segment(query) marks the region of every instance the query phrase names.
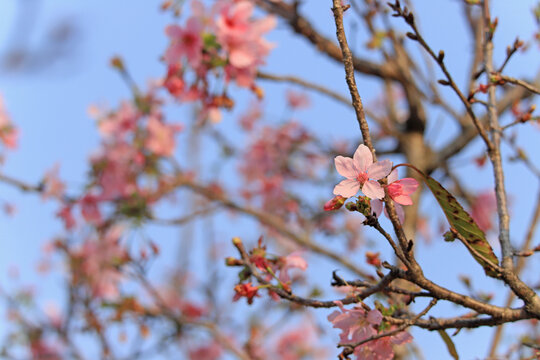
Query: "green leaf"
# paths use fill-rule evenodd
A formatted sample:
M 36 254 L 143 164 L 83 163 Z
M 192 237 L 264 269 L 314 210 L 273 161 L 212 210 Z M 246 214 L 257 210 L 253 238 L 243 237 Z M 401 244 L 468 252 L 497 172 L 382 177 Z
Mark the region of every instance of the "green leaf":
M 438 182 L 429 176 L 425 176 L 424 181 L 434 195 L 442 209 L 449 223 L 458 233 L 462 235 L 469 245 L 493 265 L 497 266 L 499 262 L 487 240 L 484 232 L 479 227 L 473 219 L 463 208 L 453 196 Z M 476 261 L 484 268 L 486 275 L 496 278 L 499 277 L 498 273 L 492 269 L 486 261 L 475 254 L 471 252 Z
M 459 356 L 456 349 L 455 345 L 449 335 L 443 330 L 438 330 L 438 332 L 442 339 L 445 343 L 450 354 L 455 360 L 459 360 Z

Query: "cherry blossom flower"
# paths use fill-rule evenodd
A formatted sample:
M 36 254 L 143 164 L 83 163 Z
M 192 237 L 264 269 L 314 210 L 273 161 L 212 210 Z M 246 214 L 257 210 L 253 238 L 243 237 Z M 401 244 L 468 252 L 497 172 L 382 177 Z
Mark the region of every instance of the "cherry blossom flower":
M 281 334 L 275 343 L 271 348 L 276 353 L 268 358 L 275 359 L 285 360 L 320 359 L 328 359 L 328 353 L 322 348 L 317 346 L 317 334 L 313 325 L 307 319 L 302 321 L 300 326 Z
M 185 28 L 183 28 L 177 25 L 170 25 L 165 29 L 166 33 L 171 39 L 171 44 L 165 54 L 165 61 L 169 64 L 173 64 L 178 63 L 183 55 L 185 55 L 191 65 L 195 68 L 199 66 L 202 59 L 203 40 L 201 36 L 202 26 L 197 18 L 192 17 L 187 20 Z
M 390 173 L 392 166 L 392 162 L 388 160 L 384 160 L 374 163 L 371 151 L 366 145 L 361 144 L 355 152 L 353 158 L 338 156 L 335 159 L 335 165 L 339 174 L 347 178 L 335 186 L 333 193 L 336 195 L 340 195 L 348 198 L 355 195 L 361 189 L 365 195 L 373 199 L 382 199 L 384 196 L 384 191 L 381 185 L 376 181 L 385 177 Z
M 239 68 L 247 68 L 258 64 L 269 52 L 274 47 L 260 36 L 275 27 L 276 23 L 275 18 L 270 16 L 257 20 L 252 20 L 251 17 L 254 10 L 254 5 L 249 1 L 239 1 L 224 4 L 216 21 L 216 25 L 219 42 L 226 50 L 229 54 L 229 60 L 232 66 Z
M 175 141 L 174 137 L 176 132 L 178 132 L 181 128 L 175 125 L 167 125 L 154 116 L 151 116 L 148 122 L 147 128 L 148 132 L 148 138 L 146 139 L 145 146 L 154 153 L 161 156 L 170 156 L 173 154 L 175 147 Z
M 307 95 L 303 93 L 298 92 L 291 90 L 286 91 L 286 96 L 289 107 L 293 108 L 294 109 L 300 109 L 309 107 L 310 103 L 310 101 Z
M 42 193 L 42 198 L 45 199 L 52 197 L 60 199 L 64 194 L 65 189 L 65 185 L 59 178 L 59 164 L 56 164 L 51 170 L 47 171 L 44 177 L 43 183 L 44 185 L 44 189 Z
M 258 287 L 254 286 L 253 287 L 251 282 L 246 283 L 238 284 L 237 284 L 234 289 L 235 290 L 235 294 L 233 298 L 233 301 L 237 301 L 242 297 L 246 297 L 247 299 L 248 304 L 252 304 L 254 296 L 261 296 L 256 292 L 258 291 Z
M 110 137 L 121 138 L 131 131 L 135 130 L 138 121 L 141 115 L 132 102 L 123 101 L 117 111 L 113 111 L 103 114 L 103 111 L 96 106 L 91 106 L 88 111 L 90 116 L 97 119 L 99 132 L 105 137 Z
M 72 254 L 76 260 L 73 264 L 77 264 L 79 273 L 88 283 L 91 289 L 93 296 L 110 300 L 119 297 L 119 283 L 124 277 L 120 270 L 120 265 L 126 261 L 129 257 L 126 249 L 120 242 L 123 230 L 121 226 L 117 225 L 110 228 L 98 239 L 94 238 L 87 238 L 80 248 Z
M 76 225 L 76 221 L 71 212 L 71 205 L 67 205 L 63 207 L 56 213 L 56 216 L 61 218 L 63 220 L 65 229 L 70 230 Z
M 262 115 L 261 102 L 252 102 L 246 112 L 240 116 L 239 121 L 240 119 L 240 124 L 243 130 L 249 131 L 253 130 L 256 121 L 260 119 Z
M 96 196 L 92 194 L 88 193 L 83 197 L 81 198 L 80 203 L 81 209 L 81 213 L 85 221 L 96 225 L 102 222 L 102 218 L 101 213 L 99 209 L 99 203 L 100 199 Z
M 389 195 L 392 200 L 399 204 L 404 205 L 411 205 L 413 204 L 412 200 L 410 196 L 419 186 L 418 181 L 412 178 L 404 178 L 398 181 L 398 174 L 397 170 L 393 170 L 388 176 L 388 184 L 386 187 Z
M 334 324 L 334 328 L 342 329 L 340 336 L 340 344 L 352 344 L 363 341 L 379 333 L 378 327 L 381 323 L 383 318 L 381 313 L 375 309 L 369 311 L 369 312 L 358 306 L 351 309 L 344 309 L 342 302 L 336 301 L 341 311 L 335 311 L 328 316 L 328 320 Z M 353 354 L 359 359 L 368 360 L 391 360 L 394 356 L 392 344 L 403 344 L 412 341 L 412 336 L 404 331 L 400 333 L 368 342 L 356 347 Z
M 279 279 L 282 283 L 286 284 L 290 281 L 290 277 L 288 273 L 289 270 L 295 268 L 305 271 L 308 265 L 305 259 L 302 257 L 300 252 L 294 252 L 283 258 L 283 264 L 280 270 Z
M 400 222 L 404 222 L 404 210 L 401 205 L 412 205 L 412 200 L 410 196 L 417 188 L 419 185 L 415 179 L 411 178 L 406 178 L 399 180 L 397 170 L 393 170 L 388 176 L 388 185 L 385 186 L 389 196 L 394 202 L 395 209 Z M 377 199 L 370 202 L 373 211 L 378 218 L 383 210 L 383 202 Z M 388 218 L 388 215 L 385 208 L 385 214 Z

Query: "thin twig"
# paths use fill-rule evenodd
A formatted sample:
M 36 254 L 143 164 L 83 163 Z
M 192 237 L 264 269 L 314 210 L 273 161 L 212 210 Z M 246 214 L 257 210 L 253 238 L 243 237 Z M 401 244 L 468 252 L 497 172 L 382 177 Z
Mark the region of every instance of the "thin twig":
M 512 84 L 520 86 L 535 94 L 540 95 L 540 89 L 529 83 L 523 80 L 512 77 L 506 75 L 498 74 L 497 77 L 498 78 Z
M 444 61 L 444 52 L 440 51 L 437 56 L 434 51 L 425 40 L 419 31 L 415 23 L 413 14 L 404 12 L 397 0 L 395 4 L 390 4 L 391 8 L 396 12 L 395 15 L 402 17 L 414 32 L 410 38 L 419 43 L 437 63 L 447 79 L 445 85 L 450 86 L 458 96 L 461 101 L 464 105 L 468 114 L 471 118 L 475 127 L 489 149 L 491 147 L 491 143 L 482 124 L 476 116 L 467 98 L 461 91 L 453 79 Z
M 289 82 L 320 93 L 326 95 L 343 104 L 347 106 L 351 106 L 351 102 L 344 96 L 325 87 L 305 80 L 295 76 L 277 75 L 261 72 L 259 71 L 256 76 L 261 79 L 270 80 L 280 82 Z
M 502 258 L 501 265 L 504 270 L 502 275 L 504 280 L 511 288 L 525 303 L 526 308 L 537 317 L 540 317 L 540 299 L 534 290 L 529 287 L 518 278 L 514 271 L 513 258 L 513 250 L 510 241 L 510 235 L 509 228 L 510 220 L 508 211 L 507 198 L 504 181 L 504 175 L 500 147 L 501 132 L 496 109 L 496 90 L 494 86 L 488 87 L 488 116 L 490 127 L 492 146 L 488 148 L 489 157 L 492 164 L 495 181 L 495 190 L 496 194 L 499 219 L 499 240 L 502 252 Z M 490 4 L 489 0 L 484 0 L 483 5 L 484 47 L 484 65 L 488 82 L 490 75 L 493 71 L 493 41 L 492 43 L 493 32 L 490 13 Z
M 538 193 L 534 213 L 531 219 L 526 236 L 521 248 L 523 250 L 530 248 L 533 239 L 540 219 L 540 192 Z M 489 352 L 488 358 L 493 358 L 496 356 L 497 348 L 502 338 L 503 328 L 504 324 L 502 324 L 496 328 L 491 344 Z M 520 257 L 517 261 L 515 269 L 515 273 L 519 276 L 524 268 L 528 258 Z M 506 299 L 504 306 L 508 308 L 512 305 L 512 303 L 515 298 L 515 294 L 510 290 Z

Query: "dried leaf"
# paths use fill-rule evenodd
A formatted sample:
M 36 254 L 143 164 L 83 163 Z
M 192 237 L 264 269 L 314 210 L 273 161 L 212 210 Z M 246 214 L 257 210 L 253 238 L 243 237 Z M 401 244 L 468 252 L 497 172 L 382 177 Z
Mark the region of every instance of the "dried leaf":
M 455 345 L 449 335 L 443 330 L 438 330 L 438 332 L 442 339 L 445 343 L 450 354 L 455 360 L 459 360 L 459 356 L 456 349 Z

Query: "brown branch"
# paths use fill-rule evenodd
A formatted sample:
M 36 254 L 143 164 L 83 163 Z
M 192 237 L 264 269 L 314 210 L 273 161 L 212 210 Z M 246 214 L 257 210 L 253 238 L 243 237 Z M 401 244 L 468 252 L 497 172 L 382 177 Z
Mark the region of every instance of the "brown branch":
M 540 192 L 539 192 L 536 203 L 534 213 L 532 217 L 531 221 L 528 227 L 528 231 L 522 246 L 521 247 L 522 250 L 526 250 L 530 248 L 535 233 L 540 219 Z M 502 326 L 497 327 L 493 336 L 489 352 L 488 358 L 492 358 L 496 356 L 497 348 L 502 338 L 503 328 L 504 323 L 500 325 Z M 520 257 L 517 261 L 516 265 L 515 270 L 516 275 L 520 275 L 526 264 L 528 258 Z M 506 299 L 504 306 L 508 308 L 512 305 L 512 303 L 515 298 L 515 294 L 510 290 Z
M 283 1 L 269 0 L 254 0 L 255 4 L 264 10 L 280 17 L 290 26 L 292 30 L 303 37 L 316 47 L 315 48 L 338 62 L 342 62 L 342 51 L 333 41 L 325 37 L 318 32 L 308 20 L 298 13 L 297 4 L 288 4 Z M 360 58 L 354 57 L 352 61 L 355 70 L 361 73 L 386 79 L 400 80 L 401 76 L 391 64 L 386 64 L 380 65 Z
M 327 301 L 305 298 L 295 295 L 279 286 L 274 285 L 265 279 L 254 264 L 250 260 L 249 255 L 240 239 L 236 238 L 233 241 L 234 246 L 236 247 L 242 259 L 242 264 L 248 267 L 252 275 L 256 278 L 258 282 L 283 299 L 308 307 L 319 308 L 331 308 L 339 306 L 338 303 L 342 305 L 352 304 L 361 302 L 366 298 L 376 293 L 381 292 L 386 290 L 386 288 L 397 276 L 396 272 L 392 271 L 386 275 L 376 284 L 372 285 L 351 297 Z
M 509 83 L 520 86 L 524 88 L 532 93 L 539 95 L 540 95 L 540 89 L 524 80 L 519 79 L 512 77 L 500 74 L 497 74 L 496 77 Z
M 414 326 L 429 330 L 459 329 L 464 328 L 477 328 L 483 326 L 498 326 L 502 324 L 523 320 L 530 319 L 531 315 L 522 309 L 516 309 L 511 315 L 503 317 L 491 316 L 493 317 L 477 317 L 473 318 L 467 317 L 441 318 L 426 320 L 419 319 L 412 325 Z M 407 319 L 403 319 L 386 316 L 384 318 L 389 324 L 400 325 L 409 320 Z
M 356 116 L 365 145 L 369 148 L 372 153 L 374 163 L 377 159 L 369 131 L 369 126 L 366 119 L 361 98 L 358 91 L 354 74 L 354 69 L 352 53 L 347 42 L 343 21 L 343 14 L 344 10 L 340 0 L 333 0 L 333 10 L 336 27 L 336 35 L 341 49 L 344 67 L 346 76 L 345 77 L 349 90 L 352 99 L 352 103 L 355 110 Z
M 450 158 L 462 150 L 476 138 L 478 134 L 475 127 L 470 125 L 462 129 L 461 133 L 450 139 L 447 143 L 430 162 L 427 167 L 427 173 L 429 174 Z M 527 98 L 531 96 L 531 93 L 520 87 L 515 87 L 507 92 L 505 96 L 498 100 L 496 106 L 498 114 L 501 114 L 510 109 L 513 103 L 518 100 Z M 480 119 L 481 124 L 487 124 L 487 115 Z M 540 71 L 536 76 L 540 78 Z
M 540 298 L 533 289 L 529 287 L 522 281 L 518 277 L 514 271 L 513 258 L 513 250 L 510 242 L 509 223 L 510 223 L 508 210 L 507 199 L 504 181 L 504 175 L 500 150 L 500 144 L 501 132 L 496 109 L 496 90 L 494 86 L 488 87 L 488 116 L 492 141 L 492 146 L 488 148 L 489 157 L 492 164 L 495 181 L 495 190 L 496 194 L 499 219 L 499 240 L 502 251 L 502 256 L 501 265 L 504 270 L 502 276 L 504 281 L 508 284 L 515 294 L 525 302 L 525 308 L 540 319 Z M 492 29 L 489 0 L 484 0 L 483 4 L 484 30 L 484 63 L 487 79 L 493 73 L 492 52 L 493 52 Z
M 27 183 L 6 175 L 0 173 L 0 182 L 3 182 L 13 186 L 24 192 L 42 192 L 43 190 L 43 185 L 34 185 Z
M 491 143 L 483 126 L 476 116 L 471 106 L 471 104 L 456 84 L 446 66 L 444 60 L 444 52 L 440 51 L 438 55 L 436 55 L 432 48 L 427 43 L 420 33 L 415 23 L 413 14 L 404 11 L 398 1 L 394 4 L 389 4 L 391 8 L 395 11 L 394 15 L 402 17 L 411 28 L 414 33 L 407 36 L 411 39 L 418 42 L 436 62 L 446 78 L 445 84 L 451 87 L 464 105 L 468 114 L 472 121 L 476 129 L 484 141 L 489 150 Z

